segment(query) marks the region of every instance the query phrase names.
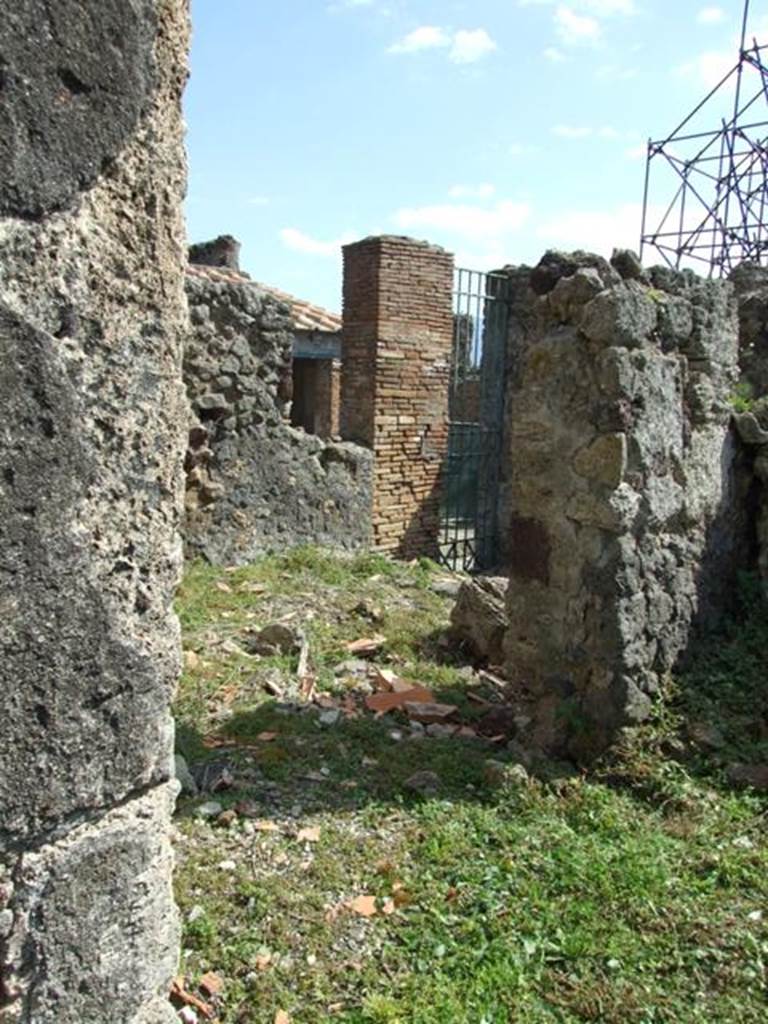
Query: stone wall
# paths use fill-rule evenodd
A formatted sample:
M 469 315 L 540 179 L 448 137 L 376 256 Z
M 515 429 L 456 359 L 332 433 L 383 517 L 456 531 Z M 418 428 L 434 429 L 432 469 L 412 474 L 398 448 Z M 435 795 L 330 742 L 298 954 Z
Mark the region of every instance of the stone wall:
M 765 586 L 768 587 L 768 268 L 745 262 L 730 275 L 737 295 L 739 318 L 740 369 L 741 375 L 734 403 L 736 412 L 734 418 L 739 435 L 747 450 L 754 482 L 756 509 L 755 513 L 758 551 L 757 556 L 758 570 Z
M 737 298 L 739 323 L 739 356 L 741 383 L 747 386 L 743 389 L 745 398 L 759 397 L 768 394 L 768 268 L 745 262 L 733 271 L 731 278 Z
M 0 24 L 2 103 L 0 113 L 0 537 L 0 1018 L 26 1024 L 154 1024 L 176 1019 L 166 998 L 177 961 L 178 927 L 171 892 L 170 813 L 177 785 L 172 780 L 173 731 L 168 707 L 178 671 L 179 637 L 171 602 L 180 569 L 178 526 L 186 404 L 179 374 L 185 321 L 181 200 L 185 184 L 180 99 L 186 76 L 187 11 L 183 0 L 58 2 L 18 0 L 5 6 Z
M 453 328 L 452 299 L 453 257 L 439 247 L 401 237 L 383 236 L 370 238 L 344 247 L 342 362 L 340 423 L 342 435 L 371 447 L 375 457 L 373 528 L 375 548 L 405 557 L 437 554 L 440 473 L 447 449 L 448 387 Z
M 510 576 L 506 652 L 508 673 L 531 689 L 537 699 L 532 741 L 581 759 L 602 750 L 620 726 L 644 719 L 663 678 L 685 653 L 695 629 L 716 621 L 727 603 L 737 569 L 748 563 L 751 542 L 743 456 L 731 428 L 730 396 L 738 374 L 737 319 L 731 284 L 658 269 L 645 273 L 630 253 L 617 253 L 612 266 L 595 256 L 549 253 L 535 270 L 510 270 L 513 310 L 512 344 L 514 359 L 507 409 L 505 515 Z
M 293 324 L 290 308 L 245 279 L 233 282 L 210 276 L 204 267 L 188 268 L 187 290 L 192 326 L 184 357 L 184 376 L 194 415 L 187 454 L 186 543 L 190 554 L 200 554 L 216 563 L 243 564 L 263 553 L 304 542 L 353 551 L 368 545 L 370 538 L 372 469 L 370 452 L 355 445 L 330 442 L 291 427 L 287 421 L 291 400 Z

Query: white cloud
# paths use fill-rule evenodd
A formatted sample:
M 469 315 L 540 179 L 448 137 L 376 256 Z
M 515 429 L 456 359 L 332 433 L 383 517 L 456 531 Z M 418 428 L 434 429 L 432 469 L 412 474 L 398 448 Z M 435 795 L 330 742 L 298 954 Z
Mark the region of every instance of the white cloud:
M 544 49 L 542 54 L 546 60 L 555 63 L 559 63 L 564 61 L 567 59 L 563 53 L 555 47 L 548 47 Z
M 442 28 L 435 26 L 422 26 L 409 33 L 400 40 L 389 47 L 388 52 L 396 54 L 402 54 L 415 53 L 424 50 L 450 46 L 451 42 L 450 37 Z
M 339 2 L 332 3 L 327 6 L 326 11 L 330 14 L 338 14 L 348 10 L 374 6 L 375 0 L 339 0 Z
M 599 17 L 604 17 L 617 14 L 630 15 L 636 13 L 636 7 L 635 0 L 571 0 L 571 8 Z M 519 6 L 555 6 L 560 0 L 519 0 Z
M 388 48 L 387 52 L 394 54 L 411 54 L 432 49 L 448 48 L 448 60 L 458 64 L 473 63 L 497 49 L 497 44 L 485 29 L 481 28 L 471 30 L 463 29 L 451 33 L 439 26 L 421 26 L 408 34 Z
M 513 143 L 508 146 L 507 152 L 511 156 L 516 157 L 530 155 L 539 152 L 539 147 L 535 145 L 526 143 Z
M 491 269 L 509 262 L 510 253 L 519 248 L 525 227 L 531 220 L 532 209 L 528 203 L 520 201 L 499 200 L 491 204 L 439 204 L 399 209 L 392 216 L 392 221 L 399 231 L 424 237 L 443 245 L 455 253 L 457 265 L 481 269 Z
M 280 236 L 282 243 L 290 250 L 311 255 L 318 255 L 326 257 L 335 257 L 340 255 L 341 246 L 355 240 L 356 236 L 352 233 L 347 233 L 336 239 L 328 241 L 323 241 L 316 239 L 296 228 L 289 227 L 281 229 Z
M 491 239 L 519 230 L 530 217 L 530 207 L 527 203 L 502 200 L 489 208 L 466 204 L 440 204 L 411 208 L 400 208 L 393 216 L 393 221 L 399 228 L 407 231 L 415 229 L 433 229 L 471 240 Z
M 600 37 L 601 31 L 600 24 L 597 19 L 586 15 L 580 15 L 570 8 L 562 4 L 556 8 L 554 16 L 555 28 L 562 43 L 567 46 L 576 46 L 584 44 L 595 44 Z
M 579 139 L 586 138 L 592 135 L 592 127 L 581 125 L 557 124 L 552 127 L 552 133 L 560 138 L 571 139 Z
M 610 257 L 614 247 L 638 249 L 641 230 L 642 204 L 632 202 L 613 209 L 589 210 L 567 210 L 547 218 L 535 230 L 536 237 L 549 246 L 566 249 L 580 248 Z
M 639 160 L 647 158 L 648 148 L 646 142 L 628 147 L 625 151 L 625 156 L 632 160 Z
M 628 15 L 633 15 L 636 11 L 634 0 L 583 0 L 576 6 L 581 6 L 598 17 L 610 16 L 615 14 Z
M 605 64 L 600 66 L 595 70 L 594 75 L 595 79 L 602 82 L 626 81 L 637 77 L 638 72 L 637 68 L 614 64 Z
M 628 140 L 635 138 L 635 132 L 623 132 L 610 125 L 593 126 L 581 124 L 575 125 L 564 123 L 560 123 L 553 126 L 551 130 L 554 135 L 563 139 L 574 140 L 589 138 L 594 138 L 612 141 L 621 139 Z
M 698 11 L 696 18 L 698 23 L 707 25 L 718 24 L 725 20 L 726 15 L 722 8 L 715 6 L 707 6 Z
M 449 190 L 449 197 L 459 199 L 463 198 L 476 199 L 488 198 L 494 194 L 495 190 L 495 186 L 489 183 L 482 183 L 476 186 L 464 185 L 454 185 Z
M 736 62 L 736 51 L 706 51 L 699 54 L 692 60 L 681 65 L 675 71 L 682 77 L 696 80 L 703 87 L 710 89 L 717 85 L 733 68 Z
M 472 30 L 459 30 L 454 35 L 449 57 L 452 62 L 461 64 L 474 62 L 497 49 L 497 45 L 485 29 L 480 28 Z
M 246 198 L 246 204 L 254 206 L 265 206 L 269 205 L 270 200 L 267 196 L 261 195 L 256 195 Z

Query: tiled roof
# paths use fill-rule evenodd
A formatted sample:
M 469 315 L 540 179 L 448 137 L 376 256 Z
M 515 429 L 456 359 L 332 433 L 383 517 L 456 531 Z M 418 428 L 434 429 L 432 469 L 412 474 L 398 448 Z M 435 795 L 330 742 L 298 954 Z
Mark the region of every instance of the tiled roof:
M 186 269 L 189 276 L 227 283 L 249 284 L 290 306 L 293 312 L 295 327 L 300 330 L 313 331 L 340 332 L 342 324 L 340 316 L 325 309 L 295 297 L 280 290 L 253 280 L 247 274 L 224 267 L 216 267 L 199 264 L 189 264 Z

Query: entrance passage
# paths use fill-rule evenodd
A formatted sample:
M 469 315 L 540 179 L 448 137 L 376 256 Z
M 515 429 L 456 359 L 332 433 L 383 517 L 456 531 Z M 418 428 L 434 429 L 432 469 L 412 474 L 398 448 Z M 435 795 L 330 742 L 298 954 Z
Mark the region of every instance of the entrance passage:
M 479 571 L 493 568 L 498 560 L 498 510 L 500 462 L 504 408 L 505 367 L 508 326 L 508 280 L 503 274 L 491 274 L 456 268 L 453 295 L 453 340 L 449 389 L 449 418 L 448 449 L 442 472 L 439 549 L 441 562 L 453 570 Z

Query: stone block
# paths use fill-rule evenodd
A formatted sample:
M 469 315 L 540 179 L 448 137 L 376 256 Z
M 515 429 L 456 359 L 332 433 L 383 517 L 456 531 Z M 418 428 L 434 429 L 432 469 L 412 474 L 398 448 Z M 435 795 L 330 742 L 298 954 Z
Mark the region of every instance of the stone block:
M 5 11 L 0 24 L 0 52 L 3 56 L 2 81 L 3 102 L 0 118 L 0 215 L 40 216 L 69 205 L 117 158 L 150 102 L 156 79 L 154 45 L 157 20 L 154 0 L 138 0 L 128 5 L 116 0 L 102 0 L 96 5 L 64 0 L 51 4 L 41 0 L 19 0 Z
M 637 348 L 648 342 L 656 330 L 658 319 L 658 307 L 646 288 L 635 281 L 628 281 L 597 296 L 584 307 L 579 326 L 582 332 L 594 343 L 603 346 L 622 346 L 628 348 Z
M 566 322 L 575 322 L 580 315 L 582 308 L 602 291 L 604 286 L 597 270 L 591 267 L 585 267 L 577 270 L 573 275 L 560 278 L 548 297 L 550 308 L 555 316 Z
M 614 490 L 622 482 L 627 464 L 627 449 L 626 436 L 623 432 L 600 436 L 576 453 L 573 460 L 573 468 L 580 476 Z
M 474 656 L 496 666 L 503 661 L 503 646 L 507 623 L 505 601 L 508 582 L 507 577 L 478 576 L 462 583 L 458 593 L 456 603 L 451 612 L 451 631 L 458 640 L 466 644 Z
M 95 821 L 76 827 L 60 842 L 21 854 L 13 867 L 14 887 L 8 907 L 14 918 L 9 935 L 0 941 L 0 966 L 5 990 L 24 1008 L 24 1019 L 33 1024 L 119 1024 L 174 1020 L 167 998 L 169 977 L 174 973 L 178 953 L 179 927 L 170 884 L 172 855 L 166 827 L 177 788 L 174 783 L 151 791 Z
M 40 834 L 78 811 L 107 806 L 133 791 L 169 779 L 172 732 L 168 705 L 177 670 L 178 631 L 166 608 L 176 571 L 167 551 L 149 545 L 154 536 L 173 542 L 163 510 L 153 504 L 157 484 L 154 473 L 171 478 L 178 464 L 176 452 L 168 451 L 165 463 L 148 457 L 143 477 L 134 474 L 132 499 L 125 497 L 124 463 L 99 450 L 82 426 L 100 411 L 87 403 L 87 392 L 56 340 L 0 306 L 0 381 L 6 417 L 12 418 L 15 433 L 4 444 L 5 486 L 0 496 L 4 559 L 0 637 L 6 653 L 1 671 L 6 679 L 4 712 L 0 719 L 0 844 Z M 156 376 L 149 381 L 132 379 L 131 370 L 114 365 L 109 370 L 132 399 L 125 422 L 114 420 L 112 430 L 127 437 L 153 427 L 153 407 L 178 416 L 167 437 L 181 439 L 182 408 L 176 382 Z M 145 512 L 135 520 L 132 503 L 143 498 Z M 92 358 L 85 371 L 98 380 L 99 363 Z M 156 636 L 147 623 L 165 621 L 162 636 Z M 114 553 L 112 562 L 98 556 L 99 546 Z M 152 444 L 150 435 L 138 445 L 139 452 Z M 87 492 L 104 501 L 85 502 Z

